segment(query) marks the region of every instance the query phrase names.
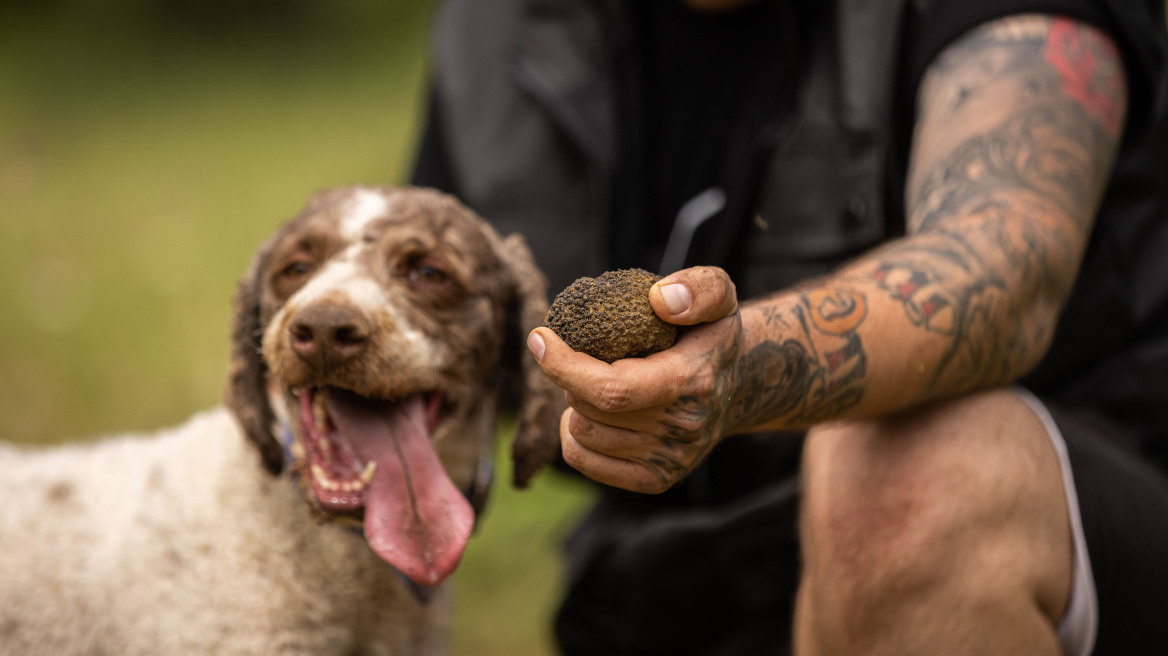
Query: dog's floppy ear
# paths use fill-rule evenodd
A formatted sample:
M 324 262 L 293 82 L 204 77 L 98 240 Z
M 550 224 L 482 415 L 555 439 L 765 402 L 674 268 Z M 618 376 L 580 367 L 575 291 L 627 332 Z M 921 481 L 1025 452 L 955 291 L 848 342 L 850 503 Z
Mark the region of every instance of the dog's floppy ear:
M 558 459 L 560 454 L 559 421 L 565 405 L 562 392 L 543 372 L 526 348 L 527 335 L 533 329 L 544 324 L 547 310 L 546 282 L 522 236 L 513 233 L 502 241 L 502 260 L 509 269 L 512 283 L 512 306 L 508 309 L 504 353 L 506 364 L 516 384 L 518 426 L 512 449 L 514 486 L 524 488 L 540 468 Z
M 275 240 L 274 236 L 259 248 L 244 276 L 240 279 L 233 302 L 233 315 L 231 358 L 228 384 L 225 391 L 225 404 L 234 413 L 247 436 L 258 449 L 264 468 L 273 475 L 279 474 L 284 468 L 283 450 L 272 434 L 276 419 L 267 394 L 267 366 L 263 358 L 262 341 L 264 327 L 261 321 L 261 302 L 262 277 Z

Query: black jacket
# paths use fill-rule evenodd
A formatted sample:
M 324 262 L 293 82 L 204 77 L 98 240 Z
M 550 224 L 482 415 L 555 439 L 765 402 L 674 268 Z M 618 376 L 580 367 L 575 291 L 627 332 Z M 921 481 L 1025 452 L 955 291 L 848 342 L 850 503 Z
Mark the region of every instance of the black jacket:
M 1055 11 L 1101 25 L 1118 40 L 1128 68 L 1132 107 L 1123 146 L 1075 287 L 1047 358 L 1022 382 L 1045 399 L 1065 405 L 1095 407 L 1127 426 L 1142 448 L 1168 464 L 1168 248 L 1168 50 L 1162 1 L 1080 0 L 886 1 L 838 0 L 834 3 L 801 3 L 829 7 L 804 34 L 796 93 L 772 115 L 733 134 L 722 207 L 691 236 L 683 259 L 669 265 L 718 264 L 732 273 L 742 298 L 756 297 L 824 272 L 869 247 L 903 233 L 903 186 L 917 83 L 931 57 L 966 28 L 1008 13 Z M 629 172 L 617 114 L 622 73 L 612 65 L 632 47 L 623 30 L 629 21 L 623 0 L 446 0 L 435 23 L 434 81 L 429 119 L 413 182 L 450 190 L 504 231 L 525 233 L 554 293 L 581 275 L 595 275 L 614 266 L 614 232 L 639 219 L 638 209 L 623 206 L 618 181 Z M 669 273 L 647 255 L 641 265 Z
M 1069 406 L 1090 406 L 1124 423 L 1146 451 L 1168 462 L 1168 189 L 1168 44 L 1161 1 L 1051 0 L 835 0 L 781 1 L 812 13 L 815 20 L 779 37 L 796 39 L 794 89 L 770 114 L 729 131 L 729 154 L 717 193 L 695 201 L 697 218 L 707 218 L 678 251 L 640 253 L 648 269 L 712 263 L 729 269 L 743 298 L 758 296 L 821 273 L 904 230 L 903 186 L 917 84 L 926 65 L 946 44 L 973 25 L 1011 12 L 1056 11 L 1100 24 L 1118 39 L 1126 59 L 1135 109 L 1080 277 L 1049 355 L 1026 382 L 1040 396 Z M 434 79 L 428 123 L 412 181 L 455 193 L 504 232 L 524 233 L 555 294 L 578 276 L 596 274 L 620 264 L 621 235 L 640 218 L 623 182 L 636 172 L 619 111 L 631 72 L 614 66 L 632 54 L 626 0 L 445 0 L 435 23 Z M 569 545 L 571 586 L 556 623 L 565 654 L 783 653 L 797 576 L 796 510 L 799 439 L 745 436 L 723 442 L 702 467 L 664 495 L 647 498 L 609 489 Z

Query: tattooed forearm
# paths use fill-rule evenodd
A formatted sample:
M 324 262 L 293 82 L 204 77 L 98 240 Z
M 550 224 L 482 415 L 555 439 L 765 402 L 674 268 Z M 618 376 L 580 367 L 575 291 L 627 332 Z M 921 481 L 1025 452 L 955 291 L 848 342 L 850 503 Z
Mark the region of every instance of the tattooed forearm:
M 1074 277 L 1076 241 L 1063 229 L 1029 215 L 1033 211 L 1022 204 L 991 202 L 975 209 L 967 222 L 941 226 L 878 252 L 864 270 L 863 278 L 875 283 L 889 298 L 900 303 L 911 325 L 945 338 L 925 391 L 954 391 L 971 382 L 1003 382 L 1015 378 L 1038 361 L 1052 332 L 1052 312 L 1033 312 L 1039 304 L 1064 298 Z
M 727 421 L 732 425 L 745 418 L 782 417 L 791 425 L 805 426 L 840 414 L 855 406 L 862 398 L 868 359 L 858 332 L 868 313 L 867 300 L 863 294 L 847 288 L 812 288 L 799 293 L 796 304 L 785 309 L 775 306 L 764 307 L 765 323 L 773 332 L 772 338 L 762 340 L 741 356 L 733 373 L 740 391 L 727 410 Z

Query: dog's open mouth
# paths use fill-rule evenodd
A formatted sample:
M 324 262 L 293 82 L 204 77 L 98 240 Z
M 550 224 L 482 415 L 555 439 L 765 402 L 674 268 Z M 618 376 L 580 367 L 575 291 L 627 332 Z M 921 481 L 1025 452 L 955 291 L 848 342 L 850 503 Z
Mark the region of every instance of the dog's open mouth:
M 299 392 L 301 439 L 306 453 L 310 485 L 321 508 L 331 513 L 362 516 L 366 538 L 376 553 L 416 583 L 432 587 L 448 576 L 457 566 L 474 525 L 474 513 L 468 501 L 449 478 L 431 443 L 431 435 L 441 419 L 443 399 L 439 392 L 413 394 L 397 401 L 371 399 L 334 387 L 304 389 Z

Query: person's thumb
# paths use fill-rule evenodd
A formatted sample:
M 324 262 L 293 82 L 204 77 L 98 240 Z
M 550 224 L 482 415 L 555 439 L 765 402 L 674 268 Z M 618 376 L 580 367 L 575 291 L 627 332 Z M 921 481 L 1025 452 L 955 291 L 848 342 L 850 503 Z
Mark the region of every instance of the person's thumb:
M 679 325 L 689 325 L 712 322 L 734 313 L 738 307 L 735 286 L 725 271 L 718 267 L 694 267 L 676 272 L 657 281 L 649 291 L 650 302 L 657 315 L 667 322 Z

